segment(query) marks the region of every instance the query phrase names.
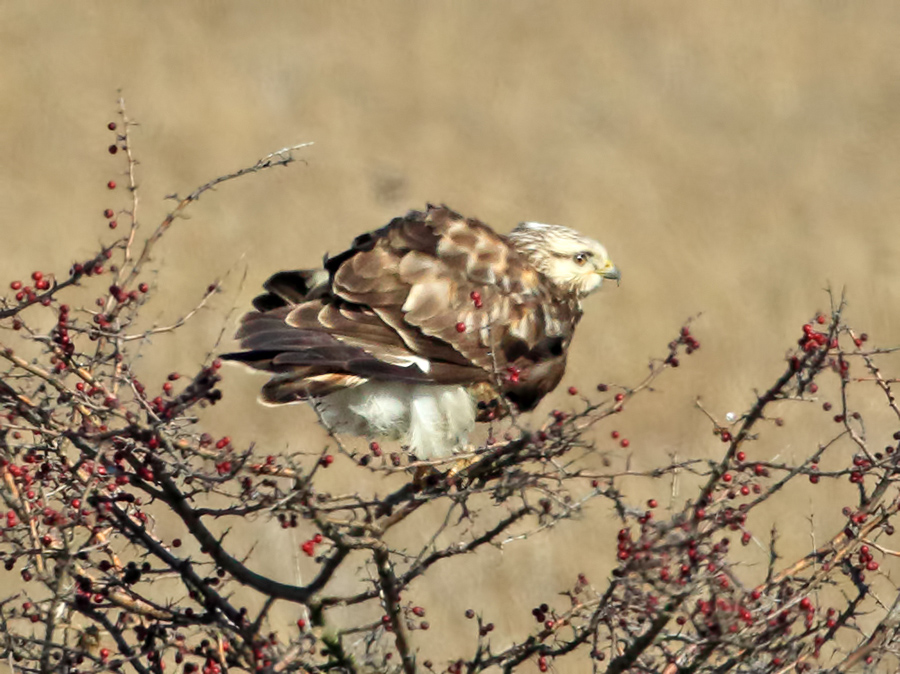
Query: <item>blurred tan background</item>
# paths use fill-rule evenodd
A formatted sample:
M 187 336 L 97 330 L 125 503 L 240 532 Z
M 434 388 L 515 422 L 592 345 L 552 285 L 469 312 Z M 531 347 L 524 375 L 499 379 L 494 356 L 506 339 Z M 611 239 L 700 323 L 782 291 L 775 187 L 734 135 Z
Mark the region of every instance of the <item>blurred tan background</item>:
M 123 167 L 106 152 L 119 87 L 141 126 L 134 132 L 145 228 L 158 223 L 169 206 L 164 195 L 182 193 L 286 145 L 315 140 L 301 164 L 244 179 L 206 196 L 175 226 L 156 256 L 159 292 L 145 315 L 163 325 L 192 308 L 208 283 L 232 269 L 224 293 L 183 332 L 159 337 L 145 352 L 145 372 L 191 371 L 237 319 L 226 312 L 245 305 L 271 271 L 316 265 L 325 251 L 338 252 L 357 234 L 427 202 L 443 202 L 504 232 L 523 219 L 568 224 L 602 240 L 623 272 L 623 282 L 593 298 L 573 347 L 569 383 L 589 391 L 599 381 L 635 384 L 687 317 L 701 314 L 694 328 L 703 348 L 615 423 L 631 441 L 633 467 L 652 468 L 674 451 L 680 456 L 717 456 L 723 449 L 692 402 L 698 394 L 716 415 L 744 409 L 777 375 L 805 320 L 829 305 L 824 286 L 848 289 L 851 322 L 880 345 L 900 344 L 900 236 L 900 6 L 893 2 L 615 3 L 579 2 L 47 2 L 31 0 L 0 3 L 0 283 L 38 269 L 63 272 L 110 237 L 101 211 L 125 206 L 125 193 L 104 187 Z M 530 608 L 569 587 L 580 570 L 600 584 L 613 564 L 615 519 L 600 502 L 553 535 L 443 566 L 434 585 L 414 586 L 411 599 L 426 606 L 432 630 L 414 635 L 424 654 L 436 661 L 468 653 L 473 626 L 461 614 L 471 605 L 497 624 L 493 643 L 501 647 L 531 630 Z M 260 379 L 230 369 L 223 403 L 208 414 L 209 425 L 245 444 L 256 440 L 266 453 L 320 447 L 322 440 L 305 409 L 266 410 L 253 403 Z M 785 495 L 778 508 L 785 555 L 802 554 L 834 529 L 841 506 L 853 500 L 802 489 Z M 828 435 L 828 415 L 813 405 L 783 410 L 787 425 L 769 430 L 749 451 L 760 458 L 801 456 Z M 289 580 L 295 578 L 300 537 L 256 523 L 257 569 Z M 875 416 L 868 428 L 875 447 L 886 443 L 897 424 Z M 633 485 L 636 504 L 652 493 L 667 501 L 669 486 Z M 340 460 L 331 478 L 344 486 L 363 475 Z M 612 450 L 608 424 L 598 431 L 598 446 Z M 573 403 L 559 393 L 540 410 Z M 755 530 L 766 541 L 768 522 Z

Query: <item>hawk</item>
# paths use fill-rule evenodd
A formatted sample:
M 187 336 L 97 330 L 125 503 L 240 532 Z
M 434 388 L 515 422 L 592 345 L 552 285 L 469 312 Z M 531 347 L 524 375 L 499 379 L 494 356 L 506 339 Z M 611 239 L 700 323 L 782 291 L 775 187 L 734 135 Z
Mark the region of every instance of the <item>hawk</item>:
M 582 315 L 582 299 L 600 288 L 604 279 L 621 279 L 604 246 L 565 226 L 525 222 L 504 237 L 476 219 L 466 218 L 446 207 L 428 206 L 426 212 L 412 211 L 377 230 L 358 236 L 348 250 L 324 260 L 322 269 L 277 272 L 264 283 L 265 293 L 253 299 L 254 310 L 243 316 L 237 336 L 243 350 L 222 356 L 272 374 L 260 393 L 262 403 L 276 405 L 305 401 L 314 402 L 324 423 L 334 431 L 368 437 L 386 436 L 401 440 L 420 461 L 444 458 L 463 448 L 476 422 L 500 417 L 511 405 L 523 412 L 531 409 L 561 381 L 573 332 Z

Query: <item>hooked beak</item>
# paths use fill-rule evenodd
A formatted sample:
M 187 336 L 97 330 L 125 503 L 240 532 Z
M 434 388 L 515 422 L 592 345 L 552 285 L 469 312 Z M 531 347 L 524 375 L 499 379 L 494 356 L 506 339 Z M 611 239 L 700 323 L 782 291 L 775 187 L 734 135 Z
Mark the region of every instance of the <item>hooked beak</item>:
M 620 283 L 621 277 L 621 273 L 619 269 L 615 266 L 610 263 L 608 266 L 598 272 L 604 279 L 609 279 L 617 281 L 617 287 Z

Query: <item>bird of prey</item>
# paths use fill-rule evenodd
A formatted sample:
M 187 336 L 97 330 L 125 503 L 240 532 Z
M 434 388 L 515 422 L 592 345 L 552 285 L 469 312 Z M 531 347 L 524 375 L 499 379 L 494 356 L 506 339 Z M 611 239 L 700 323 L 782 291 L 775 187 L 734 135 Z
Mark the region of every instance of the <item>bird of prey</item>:
M 237 336 L 243 350 L 222 356 L 272 374 L 260 393 L 263 403 L 277 405 L 307 400 L 315 404 L 324 423 L 335 432 L 400 439 L 419 460 L 442 459 L 464 449 L 474 423 L 502 416 L 509 407 L 529 411 L 562 380 L 573 331 L 582 315 L 582 299 L 602 286 L 603 279 L 621 279 L 603 246 L 568 227 L 525 222 L 504 237 L 476 219 L 468 219 L 446 207 L 428 206 L 426 212 L 413 211 L 377 230 L 357 236 L 349 250 L 325 259 L 320 269 L 277 272 L 265 282 L 266 293 L 253 299 L 254 310 L 243 316 Z

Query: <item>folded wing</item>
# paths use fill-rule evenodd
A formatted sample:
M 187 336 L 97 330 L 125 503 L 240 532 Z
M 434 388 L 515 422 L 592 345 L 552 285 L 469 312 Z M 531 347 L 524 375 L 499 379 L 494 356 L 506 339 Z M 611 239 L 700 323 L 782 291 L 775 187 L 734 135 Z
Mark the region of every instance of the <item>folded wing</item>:
M 468 219 L 444 207 L 430 207 L 424 212 L 411 212 L 376 231 L 357 237 L 350 249 L 326 260 L 322 270 L 279 272 L 265 283 L 266 293 L 253 300 L 256 310 L 244 316 L 238 335 L 243 351 L 224 355 L 275 375 L 262 391 L 265 402 L 284 403 L 322 395 L 372 379 L 416 383 L 455 384 L 498 390 L 527 410 L 558 383 L 564 370 L 566 349 L 581 310 L 553 293 L 550 286 L 505 239 L 477 220 Z

